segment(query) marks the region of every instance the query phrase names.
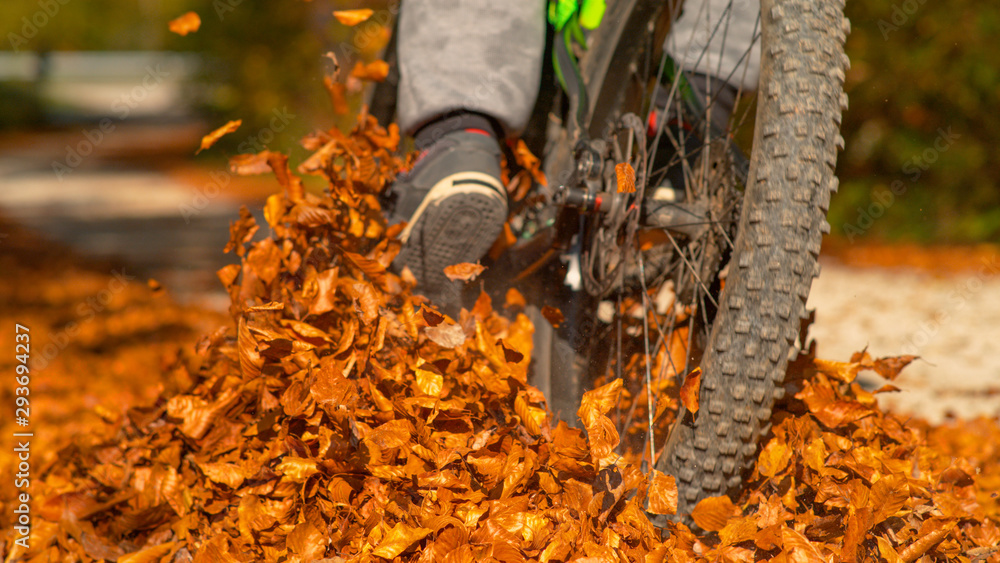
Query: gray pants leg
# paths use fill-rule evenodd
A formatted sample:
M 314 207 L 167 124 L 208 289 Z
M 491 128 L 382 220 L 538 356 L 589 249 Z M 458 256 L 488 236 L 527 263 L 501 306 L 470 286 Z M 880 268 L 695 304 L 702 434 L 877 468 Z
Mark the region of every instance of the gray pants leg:
M 665 46 L 669 54 L 687 70 L 711 76 L 736 87 L 752 90 L 756 90 L 760 72 L 760 4 L 758 0 L 685 0 L 683 12 L 673 25 Z
M 409 134 L 433 118 L 451 111 L 463 109 L 484 113 L 497 119 L 509 134 L 517 134 L 524 128 L 530 116 L 538 92 L 545 38 L 545 0 L 406 0 L 401 5 L 398 51 L 400 74 L 398 104 L 399 124 Z M 718 78 L 733 85 L 755 90 L 760 70 L 759 24 L 759 2 L 755 0 L 688 0 L 667 41 L 667 50 L 685 69 Z
M 451 111 L 465 109 L 493 116 L 511 134 L 517 134 L 526 126 L 538 93 L 545 43 L 545 0 L 406 0 L 401 4 L 398 51 L 400 75 L 398 102 L 399 124 L 408 134 L 434 117 Z

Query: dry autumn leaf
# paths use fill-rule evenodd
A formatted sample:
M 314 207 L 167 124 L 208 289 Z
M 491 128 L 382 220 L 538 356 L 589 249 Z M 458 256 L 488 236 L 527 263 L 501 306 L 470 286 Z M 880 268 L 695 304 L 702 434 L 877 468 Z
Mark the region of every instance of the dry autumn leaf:
M 729 519 L 739 514 L 740 510 L 736 507 L 728 496 L 707 497 L 698 503 L 692 511 L 691 517 L 695 524 L 704 530 L 709 531 L 721 531 Z
M 202 138 L 200 147 L 196 153 L 196 154 L 213 146 L 222 136 L 235 131 L 242 125 L 242 120 L 229 121 L 229 122 L 223 126 L 216 129 Z
M 463 328 L 457 324 L 453 323 L 443 323 L 436 326 L 428 326 L 423 331 L 428 338 L 440 346 L 447 348 L 455 348 L 462 345 L 466 340 L 467 337 Z
M 700 367 L 696 367 L 687 374 L 683 385 L 680 390 L 680 398 L 683 405 L 691 414 L 696 414 L 699 409 L 699 397 L 701 385 L 701 379 L 702 371 Z
M 641 471 L 647 422 L 644 353 L 622 358 L 621 380 L 606 380 L 579 404 L 586 431 L 550 423 L 542 393 L 527 379 L 535 329 L 523 313 L 524 296 L 508 294 L 512 318 L 497 313 L 485 292 L 456 322 L 425 308 L 402 278 L 384 270 L 399 250 L 369 226 L 379 214 L 376 196 L 402 165 L 394 152 L 399 135 L 365 117 L 352 133 L 318 132 L 306 142 L 310 151 L 326 150 L 310 166 L 327 190 L 298 191 L 285 158 L 269 154 L 256 159 L 279 177 L 283 188 L 266 202 L 267 237 L 253 237 L 258 227 L 248 209 L 232 224 L 230 245 L 241 261 L 218 272 L 231 301 L 230 318 L 216 320 L 203 310 L 183 310 L 137 283 L 123 291 L 128 307 L 111 307 L 89 321 L 45 371 L 54 393 L 38 393 L 40 418 L 73 419 L 80 432 L 61 449 L 46 445 L 58 461 L 32 469 L 32 543 L 37 552 L 25 554 L 8 539 L 4 547 L 9 559 L 256 561 L 383 557 L 414 563 L 422 560 L 715 561 L 990 560 L 1000 539 L 1000 503 L 992 496 L 1000 481 L 1000 428 L 993 419 L 951 420 L 939 426 L 881 411 L 873 395 L 804 357 L 790 365 L 786 398 L 740 497 L 699 503 L 694 516 L 702 531 L 671 523 L 664 532 L 651 524 L 645 508 L 669 513 L 678 500 L 672 476 Z M 52 266 L 47 277 L 31 273 L 30 306 L 1 311 L 10 325 L 34 314 L 34 327 L 58 326 L 76 315 L 75 306 L 106 284 L 106 279 L 66 278 Z M 680 385 L 669 363 L 685 368 L 687 333 L 679 332 L 650 358 L 658 373 L 656 431 L 658 438 L 675 422 Z M 154 378 L 160 387 L 129 409 L 118 388 Z M 891 375 L 907 358 L 874 360 L 862 353 L 845 363 Z M 436 326 L 463 341 L 456 347 L 441 346 L 420 333 Z M 181 330 L 190 339 L 167 351 L 158 341 Z M 12 473 L 18 458 L 0 450 L 0 470 Z M 204 335 L 206 318 L 223 326 Z
M 546 305 L 542 307 L 541 312 L 542 316 L 554 327 L 558 328 L 565 319 L 561 311 L 557 308 Z
M 354 26 L 367 20 L 373 15 L 374 10 L 365 8 L 363 9 L 339 10 L 333 12 L 334 17 L 342 24 L 346 26 Z
M 359 60 L 351 71 L 350 76 L 362 80 L 367 80 L 377 82 L 381 82 L 387 77 L 389 70 L 389 65 L 384 61 L 378 59 L 367 64 Z
M 185 37 L 187 34 L 196 32 L 200 28 L 201 22 L 200 18 L 196 12 L 188 12 L 169 22 L 168 29 L 172 32 Z
M 485 270 L 485 266 L 479 264 L 465 263 L 461 263 L 445 267 L 444 270 L 445 275 L 452 281 L 464 281 L 468 282 L 474 280 Z
M 648 509 L 650 513 L 668 515 L 675 514 L 677 509 L 678 493 L 674 476 L 664 474 L 657 470 L 653 470 L 653 476 L 648 493 L 649 499 L 649 504 Z
M 635 172 L 631 165 L 630 163 L 619 163 L 615 165 L 615 171 L 617 183 L 617 189 L 618 193 L 633 193 L 636 191 L 635 182 Z

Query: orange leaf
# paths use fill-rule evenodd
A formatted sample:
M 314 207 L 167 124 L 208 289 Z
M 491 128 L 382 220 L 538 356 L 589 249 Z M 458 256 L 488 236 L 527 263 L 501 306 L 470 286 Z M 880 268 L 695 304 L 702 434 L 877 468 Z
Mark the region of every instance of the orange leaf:
M 406 550 L 409 546 L 425 537 L 433 531 L 429 529 L 420 527 L 412 527 L 408 526 L 402 522 L 397 522 L 393 528 L 383 537 L 378 546 L 371 554 L 388 559 L 393 559 Z
M 182 36 L 195 32 L 200 28 L 201 22 L 200 18 L 197 13 L 193 12 L 188 12 L 168 23 L 168 29 L 172 32 Z
M 389 66 L 387 62 L 381 60 L 377 60 L 366 64 L 359 60 L 349 75 L 360 80 L 368 80 L 377 82 L 381 82 L 387 77 L 389 70 Z
M 697 367 L 688 373 L 680 390 L 680 398 L 683 405 L 690 413 L 695 414 L 699 409 L 699 396 L 702 371 L 700 367 Z
M 272 171 L 267 159 L 271 155 L 270 151 L 264 151 L 254 154 L 239 154 L 234 156 L 229 159 L 229 166 L 231 171 L 241 176 L 250 175 L 266 174 Z
M 411 434 L 409 423 L 404 420 L 397 419 L 386 422 L 374 429 L 365 439 L 374 443 L 381 449 L 388 449 L 400 447 L 407 443 L 410 439 Z M 418 370 L 418 381 L 420 377 L 419 373 L 426 370 Z
M 445 275 L 452 281 L 460 280 L 468 282 L 473 280 L 486 269 L 483 265 L 468 263 L 461 263 L 445 267 L 444 270 Z
M 793 529 L 785 527 L 781 531 L 782 543 L 783 549 L 782 553 L 786 555 L 786 560 L 798 563 L 824 563 L 826 560 L 813 544 L 805 537 L 801 534 Z
M 906 563 L 911 563 L 922 556 L 932 547 L 943 540 L 955 526 L 956 522 L 951 520 L 934 518 L 925 522 L 921 529 L 921 533 L 920 537 L 908 545 L 899 556 L 900 560 Z
M 526 169 L 535 181 L 543 185 L 547 185 L 547 180 L 541 168 L 541 162 L 530 150 L 526 144 L 522 139 L 518 138 L 514 148 L 514 153 L 517 164 Z
M 904 355 L 904 356 L 881 358 L 875 360 L 873 368 L 877 373 L 886 379 L 893 380 L 898 376 L 902 369 L 919 357 L 912 355 Z
M 635 172 L 631 165 L 627 163 L 622 163 L 616 164 L 615 169 L 617 184 L 617 193 L 633 193 L 636 191 L 635 182 Z
M 522 293 L 513 287 L 507 290 L 505 297 L 505 308 L 522 308 L 526 306 L 526 301 Z
M 724 544 L 730 545 L 753 539 L 758 533 L 757 519 L 755 515 L 751 515 L 729 520 L 719 533 L 720 538 Z
M 724 528 L 729 519 L 740 514 L 739 508 L 734 505 L 728 496 L 719 496 L 715 497 L 709 497 L 702 500 L 697 504 L 691 514 L 691 517 L 698 526 L 704 530 L 709 531 L 718 531 Z
M 817 370 L 833 378 L 843 382 L 850 383 L 857 377 L 858 373 L 863 367 L 861 363 L 857 362 L 844 362 L 816 359 L 813 360 Z
M 329 95 L 333 108 L 335 114 L 340 115 L 346 115 L 349 111 L 349 105 L 346 98 L 346 87 L 343 83 L 335 82 L 329 77 L 324 77 L 324 85 Z
M 417 388 L 426 395 L 435 397 L 440 396 L 443 389 L 443 376 L 425 369 L 417 368 L 415 371 Z
M 792 451 L 787 444 L 776 438 L 768 442 L 759 455 L 758 464 L 758 470 L 761 475 L 768 477 L 774 477 L 786 467 L 791 459 L 792 455 Z
M 424 328 L 424 334 L 432 341 L 444 348 L 455 348 L 463 344 L 467 337 L 461 326 L 454 323 L 450 323 Z
M 236 131 L 241 126 L 242 120 L 229 121 L 229 122 L 223 126 L 218 128 L 202 138 L 200 147 L 196 154 L 211 147 L 218 139 L 227 134 Z
M 374 13 L 372 9 L 366 9 L 339 10 L 333 12 L 334 17 L 342 24 L 346 26 L 354 26 L 369 19 Z
M 504 353 L 505 359 L 508 363 L 519 363 L 524 359 L 524 354 L 514 349 L 509 347 L 504 343 L 502 339 L 498 339 L 496 344 L 501 347 Z
M 675 514 L 677 509 L 678 493 L 674 476 L 665 474 L 659 471 L 654 469 L 652 482 L 650 483 L 648 512 L 656 514 Z
M 893 515 L 904 506 L 910 495 L 908 481 L 905 475 L 897 473 L 884 475 L 872 486 L 870 494 L 870 505 L 876 510 L 872 525 L 876 525 Z
M 565 319 L 562 313 L 559 309 L 547 305 L 542 307 L 541 312 L 542 316 L 554 327 L 558 328 L 559 326 Z
M 319 471 L 317 467 L 317 462 L 311 459 L 298 457 L 287 456 L 277 465 L 276 469 L 282 473 L 286 479 L 295 482 L 300 482 L 304 481 Z

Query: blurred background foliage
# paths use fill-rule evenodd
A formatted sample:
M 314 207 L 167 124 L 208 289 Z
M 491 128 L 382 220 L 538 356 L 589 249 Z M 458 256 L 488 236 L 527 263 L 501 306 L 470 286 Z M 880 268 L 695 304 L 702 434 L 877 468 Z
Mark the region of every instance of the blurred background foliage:
M 875 238 L 967 242 L 1000 239 L 1000 67 L 996 55 L 1000 26 L 1000 3 L 971 0 L 930 1 L 926 0 L 851 0 L 846 9 L 854 28 L 847 45 L 852 65 L 845 84 L 851 101 L 842 126 L 847 145 L 839 163 L 840 193 L 833 199 L 830 220 L 834 232 L 857 240 L 864 237 Z M 890 200 L 886 194 L 896 181 L 897 192 L 879 218 L 879 203 Z
M 830 218 L 834 233 L 853 240 L 876 239 L 965 242 L 1000 239 L 1000 94 L 1000 70 L 995 55 L 1000 29 L 1000 3 L 971 0 L 850 0 L 846 9 L 854 27 L 847 46 L 853 64 L 846 81 L 851 103 L 842 127 L 848 146 L 840 161 L 841 190 L 832 203 Z M 267 127 L 275 109 L 286 107 L 296 118 L 270 143 L 273 148 L 290 151 L 304 133 L 334 125 L 348 125 L 348 116 L 335 116 L 322 77 L 333 74 L 333 64 L 321 55 L 332 50 L 341 62 L 341 82 L 353 63 L 352 58 L 372 59 L 386 43 L 388 35 L 362 26 L 347 28 L 331 17 L 334 10 L 368 6 L 387 15 L 389 0 L 296 0 L 261 2 L 250 0 L 4 0 L 0 10 L 1 50 L 12 51 L 11 34 L 21 35 L 25 23 L 46 6 L 58 5 L 58 13 L 17 48 L 30 51 L 159 50 L 201 53 L 201 85 L 193 104 L 212 127 L 240 117 L 245 121 L 239 133 L 223 139 L 230 152 L 248 135 Z M 43 113 L 31 84 L 0 82 L 0 127 L 37 127 Z M 183 37 L 167 32 L 167 22 L 191 9 L 202 17 L 199 32 Z M 355 96 L 349 116 L 359 106 Z

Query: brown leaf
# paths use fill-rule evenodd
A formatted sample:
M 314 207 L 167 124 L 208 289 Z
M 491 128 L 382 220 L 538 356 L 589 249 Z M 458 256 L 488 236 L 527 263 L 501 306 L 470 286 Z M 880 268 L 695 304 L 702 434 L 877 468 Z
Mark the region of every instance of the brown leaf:
M 881 358 L 875 360 L 873 368 L 876 372 L 884 378 L 890 380 L 894 380 L 905 367 L 920 356 L 905 355 L 904 356 Z
M 421 308 L 422 315 L 426 323 L 430 327 L 435 327 L 444 321 L 444 317 L 435 311 L 426 307 Z
M 869 503 L 875 509 L 874 519 L 872 525 L 876 525 L 897 513 L 905 504 L 910 497 L 908 479 L 904 474 L 893 473 L 882 476 L 871 488 Z
M 709 531 L 721 531 L 731 517 L 732 518 L 740 514 L 739 508 L 734 505 L 728 496 L 718 496 L 716 497 L 709 497 L 701 500 L 692 511 L 691 517 L 698 526 L 704 530 Z
M 758 470 L 762 476 L 772 478 L 787 467 L 792 457 L 793 452 L 784 441 L 778 438 L 774 438 L 768 442 L 761 452 L 758 459 Z
M 815 359 L 813 361 L 818 371 L 840 381 L 849 383 L 854 381 L 863 366 L 858 362 L 843 362 Z
M 524 358 L 524 354 L 514 349 L 509 347 L 504 343 L 502 339 L 498 339 L 496 344 L 501 347 L 504 353 L 505 360 L 510 363 L 520 363 Z
M 168 23 L 168 29 L 172 32 L 182 36 L 195 32 L 200 28 L 201 22 L 200 18 L 197 13 L 193 12 L 188 12 Z
M 389 559 L 393 559 L 398 556 L 413 544 L 422 539 L 432 532 L 429 528 L 413 527 L 407 525 L 402 522 L 397 522 L 389 532 L 383 536 L 377 547 L 372 551 L 372 555 Z
M 310 522 L 304 522 L 297 525 L 293 531 L 288 535 L 287 544 L 288 550 L 297 555 L 304 561 L 315 561 L 321 559 L 326 550 L 326 545 L 330 542 L 329 538 Z
M 384 450 L 403 446 L 409 442 L 411 435 L 411 425 L 405 420 L 396 419 L 387 422 L 373 429 L 366 439 L 376 444 L 379 448 Z
M 376 60 L 366 64 L 359 60 L 352 70 L 350 76 L 358 79 L 379 82 L 383 81 L 387 77 L 389 70 L 389 65 L 384 61 L 380 60 Z
M 694 414 L 698 412 L 699 408 L 699 397 L 702 371 L 700 367 L 696 367 L 688 373 L 680 390 L 680 398 L 683 405 L 690 413 Z
M 785 527 L 781 530 L 783 554 L 786 554 L 787 560 L 797 563 L 824 563 L 827 561 L 812 543 L 800 533 L 791 528 Z
M 505 298 L 505 308 L 512 309 L 520 309 L 526 307 L 526 301 L 522 293 L 514 288 L 509 288 L 506 293 Z
M 371 17 L 374 13 L 372 9 L 365 8 L 363 9 L 339 10 L 333 12 L 334 17 L 342 24 L 346 26 L 354 26 L 365 21 Z
M 138 551 L 127 554 L 118 558 L 115 563 L 157 563 L 161 561 L 173 559 L 164 559 L 175 550 L 176 543 L 172 541 L 156 545 L 146 547 Z
M 266 174 L 272 171 L 268 161 L 271 152 L 266 150 L 255 154 L 239 154 L 234 156 L 229 159 L 229 166 L 231 171 L 240 176 Z
M 677 509 L 678 493 L 674 476 L 665 474 L 659 471 L 654 469 L 652 478 L 649 488 L 649 498 L 648 511 L 655 514 L 675 514 Z
M 340 115 L 346 115 L 349 111 L 349 106 L 346 97 L 346 88 L 345 84 L 339 82 L 335 82 L 331 77 L 323 77 L 324 86 L 328 93 L 335 114 Z
M 906 547 L 899 555 L 900 560 L 904 563 L 911 563 L 921 557 L 934 546 L 941 542 L 951 531 L 958 524 L 954 520 L 941 518 L 935 518 L 925 522 L 920 531 L 920 536 Z
M 459 280 L 468 282 L 473 280 L 486 269 L 483 265 L 468 263 L 461 263 L 453 265 L 444 268 L 444 273 L 450 280 L 455 281 Z
M 635 172 L 630 163 L 625 162 L 616 164 L 615 169 L 617 184 L 617 193 L 633 193 L 636 191 L 635 180 Z
M 213 145 L 223 136 L 237 130 L 242 125 L 242 120 L 233 120 L 211 132 L 202 138 L 200 147 L 196 153 L 196 154 L 211 147 Z
M 444 323 L 437 326 L 431 326 L 424 328 L 423 332 L 428 338 L 443 348 L 455 348 L 462 345 L 466 341 L 467 336 L 464 330 L 460 325 L 453 323 Z
M 558 328 L 559 326 L 565 319 L 561 311 L 557 308 L 546 305 L 542 307 L 541 312 L 542 316 L 554 327 Z

